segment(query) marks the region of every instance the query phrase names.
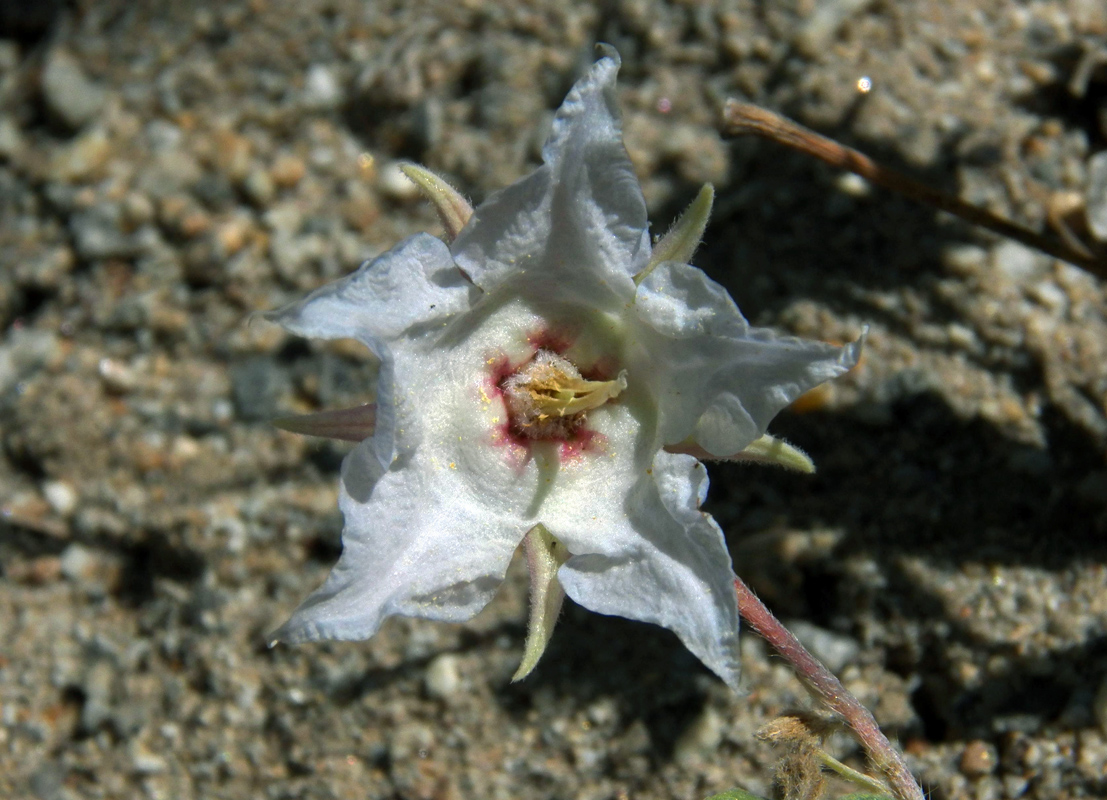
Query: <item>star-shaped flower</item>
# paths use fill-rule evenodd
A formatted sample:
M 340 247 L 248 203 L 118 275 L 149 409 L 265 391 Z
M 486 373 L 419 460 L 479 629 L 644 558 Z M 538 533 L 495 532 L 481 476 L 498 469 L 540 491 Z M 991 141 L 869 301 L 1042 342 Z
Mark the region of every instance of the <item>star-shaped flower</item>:
M 751 458 L 809 469 L 805 455 L 765 434 L 770 420 L 801 393 L 851 368 L 859 358 L 860 342 L 842 347 L 784 337 L 749 326 L 725 290 L 687 262 L 700 239 L 713 198 L 708 186 L 667 236 L 651 246 L 643 196 L 621 138 L 614 91 L 619 59 L 610 49 L 572 89 L 556 116 L 540 169 L 487 199 L 475 211 L 442 181 L 420 167 L 407 170 L 440 210 L 451 244 L 422 233 L 269 318 L 302 337 L 358 339 L 381 361 L 376 404 L 285 421 L 288 429 L 360 441 L 343 461 L 339 503 L 345 519 L 342 557 L 326 581 L 274 636 L 286 642 L 368 638 L 392 614 L 458 622 L 470 618 L 491 601 L 519 544 L 523 544 L 532 579 L 531 618 L 521 677 L 532 669 L 548 640 L 564 594 L 590 610 L 663 625 L 732 687 L 738 685 L 738 618 L 730 558 L 719 525 L 699 509 L 709 484 L 701 458 Z

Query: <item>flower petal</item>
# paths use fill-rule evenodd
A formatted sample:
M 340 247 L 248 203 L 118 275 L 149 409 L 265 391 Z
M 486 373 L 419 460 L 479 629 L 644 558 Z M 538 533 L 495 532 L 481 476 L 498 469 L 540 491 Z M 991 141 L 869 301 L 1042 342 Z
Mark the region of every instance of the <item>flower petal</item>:
M 327 339 L 352 338 L 367 346 L 380 361 L 374 434 L 367 444 L 374 456 L 378 473 L 389 468 L 395 452 L 394 352 L 397 348 L 429 341 L 440 332 L 445 320 L 468 309 L 470 290 L 443 242 L 427 234 L 417 234 L 378 257 L 366 263 L 345 278 L 319 288 L 304 299 L 263 315 L 267 319 L 300 336 Z
M 267 319 L 300 336 L 325 339 L 354 338 L 364 343 L 379 356 L 380 343 L 395 339 L 403 334 L 418 333 L 435 328 L 432 323 L 468 309 L 469 290 L 446 245 L 430 234 L 416 234 L 376 258 L 367 262 L 345 278 L 321 287 L 302 300 L 263 315 Z
M 506 365 L 519 364 L 534 355 L 533 331 L 542 330 L 547 321 L 523 301 L 501 304 L 483 302 L 478 309 L 437 326 L 435 335 L 424 340 L 414 334 L 387 343 L 378 390 L 378 405 L 389 397 L 391 450 L 384 454 L 380 418 L 373 439 L 354 448 L 344 461 L 340 501 L 345 520 L 342 557 L 330 577 L 277 635 L 286 641 L 369 637 L 387 615 L 402 614 L 445 620 L 463 620 L 482 608 L 497 586 L 515 548 L 527 530 L 564 507 L 592 507 L 578 500 L 609 490 L 612 453 L 601 450 L 562 457 L 557 442 L 534 443 L 528 450 L 510 435 L 499 382 Z M 639 429 L 625 406 L 608 404 L 591 413 L 612 432 Z M 568 352 L 575 352 L 603 334 L 581 319 L 578 339 Z M 615 512 L 634 476 L 628 472 L 621 493 L 604 494 L 604 504 Z M 386 375 L 383 370 L 386 363 L 395 367 Z
M 398 458 L 389 470 L 377 476 L 375 459 L 358 455 L 359 448 L 344 462 L 339 504 L 345 519 L 342 556 L 322 587 L 310 595 L 272 639 L 292 643 L 329 639 L 364 639 L 373 635 L 387 616 L 400 615 L 457 622 L 471 618 L 487 604 L 502 581 L 513 552 L 527 529 L 509 515 L 499 514 L 449 477 L 453 472 L 421 456 L 408 463 Z
M 532 296 L 562 298 L 597 308 L 620 307 L 634 295 L 632 276 L 640 272 L 649 260 L 650 246 L 646 208 L 638 181 L 623 145 L 615 95 L 615 80 L 619 65 L 618 55 L 610 51 L 573 87 L 554 119 L 552 132 L 543 149 L 544 165 L 526 178 L 494 194 L 476 209 L 473 219 L 454 242 L 453 252 L 460 267 L 480 287 L 489 292 L 510 278 L 526 276 L 526 285 L 519 288 Z
M 770 419 L 804 392 L 851 369 L 859 360 L 863 337 L 843 347 L 778 335 L 771 330 L 750 327 L 724 288 L 696 268 L 671 261 L 660 265 L 640 284 L 634 308 L 642 324 L 638 368 L 631 370 L 632 377 L 640 375 L 651 381 L 660 406 L 662 439 L 667 446 L 683 442 L 689 437 L 715 457 L 727 457 L 742 450 L 764 434 Z M 657 363 L 667 364 L 667 369 L 650 368 Z
M 738 688 L 739 670 L 738 636 L 739 618 L 733 584 L 735 578 L 722 532 L 712 518 L 698 510 L 707 490 L 706 468 L 691 456 L 658 452 L 651 473 L 641 478 L 625 505 L 625 525 L 594 532 L 605 540 L 605 553 L 582 553 L 580 535 L 558 536 L 574 554 L 557 575 L 569 598 L 593 611 L 657 624 L 672 630 L 692 653 L 733 688 Z

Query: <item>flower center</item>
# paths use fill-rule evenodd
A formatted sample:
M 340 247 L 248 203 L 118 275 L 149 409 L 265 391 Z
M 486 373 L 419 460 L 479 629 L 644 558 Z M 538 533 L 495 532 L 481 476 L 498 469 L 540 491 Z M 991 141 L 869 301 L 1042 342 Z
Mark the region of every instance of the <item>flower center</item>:
M 515 435 L 538 440 L 567 440 L 584 424 L 587 412 L 601 406 L 621 393 L 626 387 L 625 370 L 613 381 L 593 381 L 584 379 L 575 365 L 557 353 L 546 349 L 539 349 L 532 359 L 504 379 L 500 384 L 509 417 L 509 427 Z

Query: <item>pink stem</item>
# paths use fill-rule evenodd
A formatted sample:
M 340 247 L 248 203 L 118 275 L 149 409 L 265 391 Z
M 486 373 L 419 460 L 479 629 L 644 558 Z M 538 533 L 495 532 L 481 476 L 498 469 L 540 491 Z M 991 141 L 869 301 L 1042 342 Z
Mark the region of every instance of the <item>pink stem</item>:
M 735 582 L 740 614 L 755 631 L 760 635 L 790 664 L 809 690 L 831 709 L 846 720 L 872 761 L 885 776 L 897 800 L 925 800 L 922 790 L 911 774 L 901 755 L 883 734 L 871 713 L 855 698 L 827 668 L 805 649 L 799 641 L 771 612 L 739 577 Z

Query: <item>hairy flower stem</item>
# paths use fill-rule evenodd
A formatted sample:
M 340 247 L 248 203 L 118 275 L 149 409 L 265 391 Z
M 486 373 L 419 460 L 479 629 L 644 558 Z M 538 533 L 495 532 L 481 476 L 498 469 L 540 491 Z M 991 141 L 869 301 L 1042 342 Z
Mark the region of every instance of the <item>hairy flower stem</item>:
M 828 707 L 843 718 L 859 740 L 873 764 L 883 773 L 897 800 L 924 800 L 924 794 L 908 769 L 902 757 L 882 732 L 871 713 L 857 700 L 825 666 L 806 650 L 796 637 L 782 624 L 741 579 L 737 578 L 735 583 L 739 612 L 749 625 L 771 645 L 793 668 L 808 689 Z

